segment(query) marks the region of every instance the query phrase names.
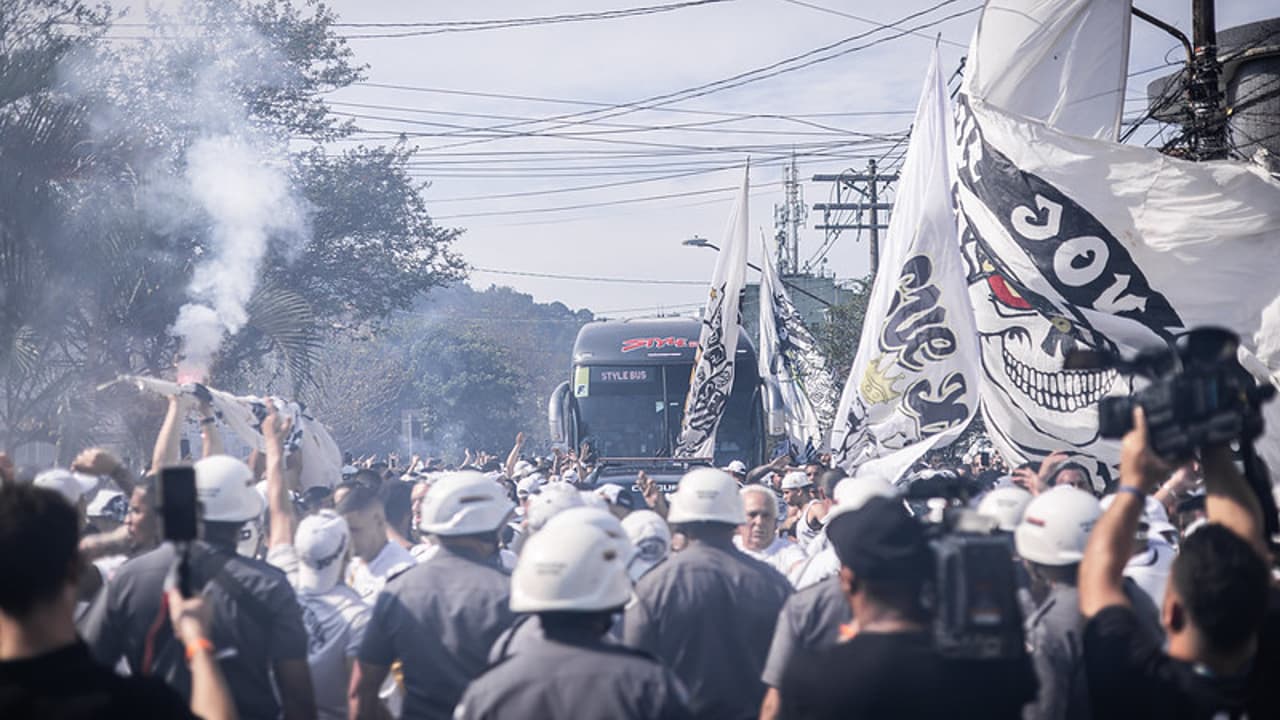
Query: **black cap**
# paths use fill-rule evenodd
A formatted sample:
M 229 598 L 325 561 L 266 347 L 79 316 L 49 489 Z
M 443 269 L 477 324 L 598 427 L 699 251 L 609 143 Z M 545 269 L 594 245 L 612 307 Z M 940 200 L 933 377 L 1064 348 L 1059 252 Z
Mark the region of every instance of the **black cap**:
M 841 514 L 831 520 L 826 530 L 829 539 L 839 560 L 859 577 L 871 580 L 918 580 L 927 573 L 930 556 L 923 526 L 908 513 L 899 498 L 873 497 L 857 510 Z

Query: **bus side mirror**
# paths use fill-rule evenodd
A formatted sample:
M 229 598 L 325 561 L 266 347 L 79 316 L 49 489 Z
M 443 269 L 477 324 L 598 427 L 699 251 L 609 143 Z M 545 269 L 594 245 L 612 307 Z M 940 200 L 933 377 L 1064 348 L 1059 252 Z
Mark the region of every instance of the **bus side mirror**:
M 764 385 L 764 397 L 766 408 L 766 433 L 771 436 L 785 435 L 786 431 L 786 409 L 775 383 L 766 381 Z
M 568 406 L 570 391 L 570 383 L 566 381 L 557 386 L 550 396 L 548 403 L 549 436 L 552 443 L 566 443 L 568 439 L 567 416 L 566 410 Z

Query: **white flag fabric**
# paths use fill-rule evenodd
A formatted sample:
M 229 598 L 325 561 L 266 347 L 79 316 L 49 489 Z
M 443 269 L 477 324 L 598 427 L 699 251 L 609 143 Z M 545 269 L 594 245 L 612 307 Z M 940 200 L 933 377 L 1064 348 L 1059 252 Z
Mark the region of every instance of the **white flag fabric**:
M 333 487 L 340 480 L 341 453 L 325 426 L 307 414 L 298 403 L 274 397 L 237 396 L 207 387 L 211 398 L 211 405 L 218 420 L 246 444 L 260 451 L 265 447 L 260 425 L 267 415 L 266 401 L 270 399 L 282 415 L 293 420 L 292 430 L 285 442 L 286 457 L 301 452 L 302 470 L 299 483 L 303 489 L 315 486 Z M 180 395 L 194 395 L 194 386 L 140 376 L 127 376 L 120 379 L 145 391 L 167 396 Z
M 953 137 L 949 98 L 935 48 L 918 106 L 895 201 L 856 357 L 843 391 L 832 441 L 836 462 L 847 470 L 875 474 L 896 482 L 924 452 L 952 441 L 974 416 L 977 406 L 975 332 L 951 198 Z
M 733 386 L 738 338 L 740 295 L 745 282 L 747 260 L 749 173 L 749 165 L 745 170 L 740 194 L 737 198 L 728 222 L 711 281 L 708 300 L 703 311 L 699 343 L 683 414 L 680 434 L 672 455 L 685 458 L 714 458 L 716 432 Z
M 1103 396 L 1129 394 L 1133 380 L 1106 370 L 1064 370 L 1065 354 L 1076 348 L 1128 350 L 1166 344 L 1193 327 L 1215 324 L 1238 332 L 1259 376 L 1274 373 L 1280 362 L 1274 339 L 1280 331 L 1280 313 L 1263 313 L 1280 300 L 1274 269 L 1280 260 L 1280 184 L 1260 168 L 1235 161 L 1196 163 L 1171 158 L 1154 150 L 1114 143 L 1113 121 L 1122 106 L 1125 59 L 1130 3 L 1117 0 L 990 0 L 974 38 L 966 81 L 958 102 L 957 196 L 983 367 L 982 406 L 988 430 L 1003 455 L 1011 461 L 1036 460 L 1058 449 L 1092 461 L 1098 488 L 1118 459 L 1118 442 L 1098 438 L 1096 405 Z M 1070 88 L 1076 105 L 1067 106 L 1051 92 L 1036 93 L 1035 88 Z M 1263 441 L 1258 448 L 1275 467 L 1277 443 Z M 1033 91 L 1018 97 L 1011 88 L 1017 84 Z M 1009 47 L 1036 47 L 1036 52 L 1013 53 Z
M 787 435 L 794 447 L 816 451 L 826 450 L 826 437 L 832 426 L 838 399 L 836 387 L 812 334 L 804 325 L 778 274 L 767 239 L 763 244 L 761 283 L 759 287 L 759 330 L 758 369 L 761 377 L 776 385 L 785 410 Z

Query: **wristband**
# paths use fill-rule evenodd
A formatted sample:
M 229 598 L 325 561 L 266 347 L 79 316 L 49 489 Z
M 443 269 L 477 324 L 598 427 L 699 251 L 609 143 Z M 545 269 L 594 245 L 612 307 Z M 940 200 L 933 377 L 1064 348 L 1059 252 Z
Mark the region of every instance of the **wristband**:
M 1122 493 L 1128 493 L 1134 495 L 1145 503 L 1147 495 L 1144 491 L 1137 487 L 1126 485 L 1121 485 L 1116 489 L 1117 494 Z
M 209 654 L 213 654 L 214 647 L 209 639 L 201 637 L 185 645 L 185 656 L 189 663 L 198 652 L 203 651 Z

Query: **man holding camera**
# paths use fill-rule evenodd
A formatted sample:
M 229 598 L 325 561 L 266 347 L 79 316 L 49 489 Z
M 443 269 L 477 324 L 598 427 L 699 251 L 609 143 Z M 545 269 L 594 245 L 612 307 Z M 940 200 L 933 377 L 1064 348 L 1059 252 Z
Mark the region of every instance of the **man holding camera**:
M 930 629 L 932 620 L 923 603 L 923 592 L 932 572 L 934 562 L 922 525 L 909 515 L 899 498 L 872 497 L 858 509 L 838 515 L 827 525 L 827 534 L 841 564 L 839 579 L 855 620 L 841 628 L 844 641 L 832 647 L 795 657 L 784 673 L 781 692 L 783 718 L 952 718 L 960 715 L 988 718 L 1020 718 L 1023 705 L 1034 697 L 1036 679 L 1025 655 L 1008 660 L 966 660 L 945 658 L 936 648 Z
M 1167 717 L 1222 718 L 1280 718 L 1280 687 L 1274 680 L 1280 670 L 1280 615 L 1274 607 L 1261 507 L 1256 496 L 1235 467 L 1229 446 L 1204 447 L 1201 456 L 1207 492 L 1208 524 L 1186 538 L 1174 563 L 1160 616 L 1168 637 L 1167 652 L 1138 630 L 1138 621 L 1120 586 L 1146 496 L 1168 477 L 1172 469 L 1151 450 L 1145 415 L 1139 407 L 1133 411 L 1133 429 L 1122 438 L 1120 485 L 1116 500 L 1102 516 L 1091 534 L 1080 570 L 1080 606 L 1087 619 L 1083 644 L 1094 718 Z

